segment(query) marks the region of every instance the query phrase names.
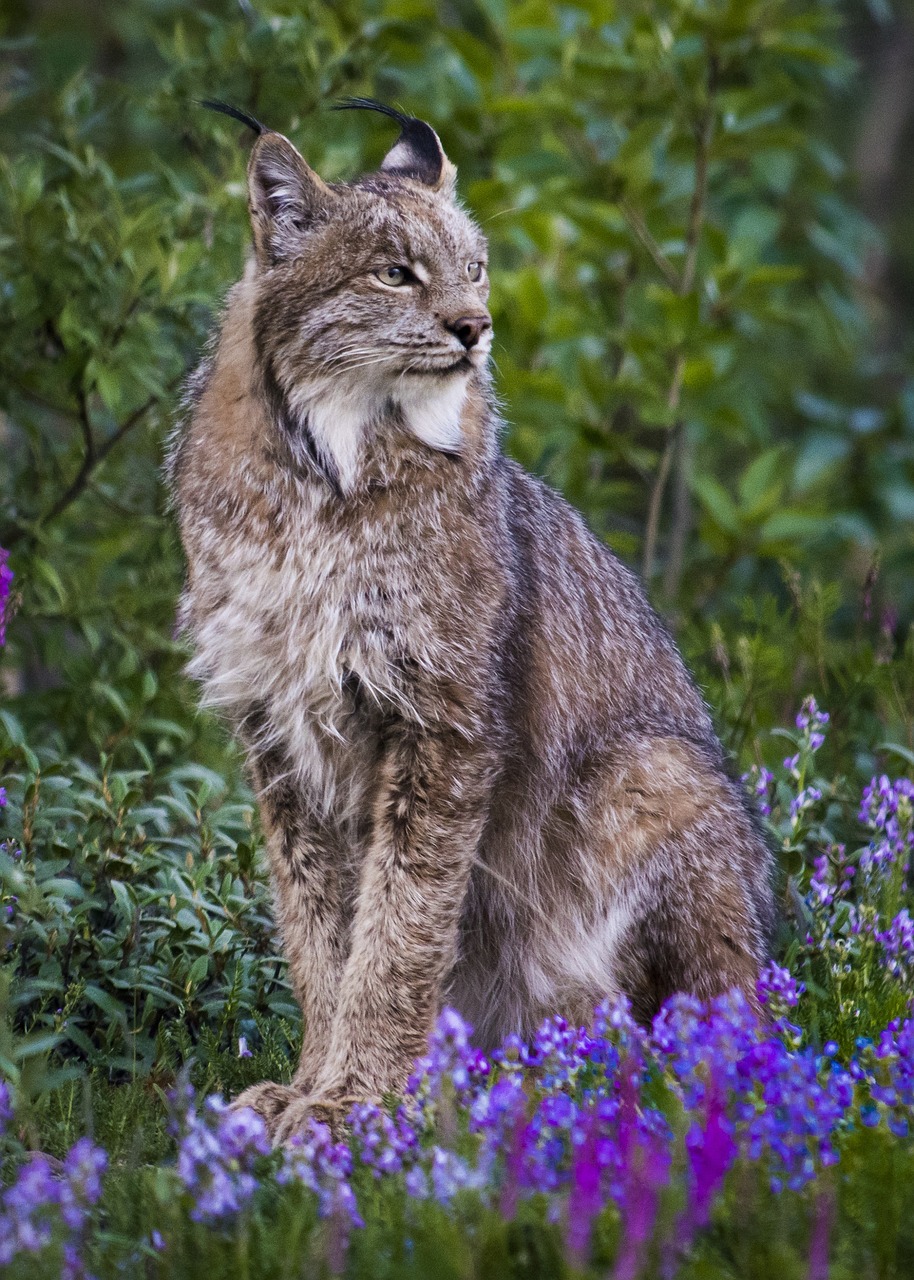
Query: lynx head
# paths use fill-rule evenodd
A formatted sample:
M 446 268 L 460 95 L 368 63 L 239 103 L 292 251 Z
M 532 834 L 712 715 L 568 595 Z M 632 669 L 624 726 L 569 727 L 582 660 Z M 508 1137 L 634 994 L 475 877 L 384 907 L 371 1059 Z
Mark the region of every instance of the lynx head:
M 340 105 L 380 111 L 400 124 L 400 136 L 377 171 L 347 183 L 326 183 L 311 169 L 288 138 L 261 127 L 250 158 L 247 181 L 255 251 L 249 274 L 255 291 L 255 340 L 266 388 L 291 437 L 301 436 L 344 490 L 354 482 L 362 454 L 379 432 L 406 431 L 434 450 L 461 451 L 461 412 L 470 382 L 484 375 L 491 342 L 485 237 L 455 200 L 455 172 L 431 126 L 369 100 L 354 99 Z

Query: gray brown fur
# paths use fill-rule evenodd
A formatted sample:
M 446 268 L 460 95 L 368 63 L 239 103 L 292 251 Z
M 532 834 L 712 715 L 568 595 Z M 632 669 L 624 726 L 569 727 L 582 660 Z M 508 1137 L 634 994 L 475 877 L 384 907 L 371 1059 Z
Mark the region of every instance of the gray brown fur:
M 735 984 L 752 997 L 772 918 L 769 855 L 738 784 L 729 777 L 706 707 L 641 586 L 563 499 L 502 455 L 488 370 L 487 283 L 471 281 L 466 264 L 485 261 L 484 237 L 454 199 L 451 165 L 414 155 L 407 130 L 380 172 L 346 185 L 325 186 L 286 140 L 266 130 L 255 144 L 249 169 L 255 252 L 244 277 L 231 291 L 217 345 L 192 382 L 187 425 L 177 435 L 170 472 L 189 568 L 182 618 L 197 648 L 191 669 L 246 745 L 266 833 L 277 914 L 305 1024 L 304 1052 L 292 1088 L 263 1084 L 241 1096 L 265 1115 L 278 1142 L 341 1100 L 399 1090 L 444 1001 L 464 1012 L 485 1047 L 511 1032 L 529 1033 L 550 1012 L 585 1022 L 601 997 L 624 990 L 645 1021 L 676 990 L 707 996 Z M 425 281 L 395 288 L 372 273 L 411 262 Z M 469 350 L 448 326 L 470 316 L 483 331 Z

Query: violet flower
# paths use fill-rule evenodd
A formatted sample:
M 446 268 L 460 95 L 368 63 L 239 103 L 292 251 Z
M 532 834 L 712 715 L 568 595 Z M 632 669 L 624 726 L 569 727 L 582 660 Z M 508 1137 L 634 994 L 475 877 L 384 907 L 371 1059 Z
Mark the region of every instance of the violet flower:
M 4 646 L 6 639 L 6 627 L 8 619 L 11 587 L 14 576 L 13 572 L 9 567 L 9 550 L 0 547 L 0 647 Z

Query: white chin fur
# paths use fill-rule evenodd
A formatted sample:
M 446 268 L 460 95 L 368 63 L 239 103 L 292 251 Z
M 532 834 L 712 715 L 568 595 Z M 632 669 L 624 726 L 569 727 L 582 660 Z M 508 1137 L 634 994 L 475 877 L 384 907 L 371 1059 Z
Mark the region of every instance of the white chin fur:
M 309 428 L 322 456 L 333 463 L 343 492 L 351 492 L 357 482 L 364 449 L 373 427 L 391 402 L 400 407 L 405 428 L 415 437 L 430 447 L 440 451 L 458 452 L 462 444 L 461 416 L 467 393 L 468 374 L 462 370 L 442 376 L 427 374 L 403 374 L 391 380 L 378 377 L 354 383 L 322 381 L 299 388 L 290 401 L 296 412 L 307 417 Z
M 461 416 L 467 393 L 468 378 L 465 372 L 457 371 L 449 375 L 407 374 L 398 380 L 393 398 L 400 405 L 405 427 L 415 437 L 432 448 L 449 452 L 458 451 L 462 443 Z
M 376 384 L 365 380 L 352 385 L 340 380 L 334 384 L 323 382 L 301 388 L 290 400 L 296 411 L 307 418 L 309 429 L 322 456 L 333 463 L 343 492 L 351 491 L 358 477 L 366 427 L 378 416 L 380 405 Z

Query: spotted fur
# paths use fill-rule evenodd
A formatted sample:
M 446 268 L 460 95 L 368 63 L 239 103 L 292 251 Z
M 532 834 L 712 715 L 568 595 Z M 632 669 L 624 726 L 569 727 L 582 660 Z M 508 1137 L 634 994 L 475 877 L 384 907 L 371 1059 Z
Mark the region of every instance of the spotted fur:
M 706 707 L 639 583 L 559 496 L 503 456 L 487 364 L 491 332 L 486 308 L 485 241 L 453 195 L 453 171 L 427 124 L 418 131 L 399 117 L 404 132 L 380 171 L 347 184 L 324 184 L 286 139 L 265 129 L 254 144 L 249 173 L 254 255 L 228 300 L 217 343 L 191 384 L 187 420 L 173 446 L 171 477 L 189 568 L 181 615 L 196 648 L 190 669 L 245 743 L 266 831 L 277 913 L 306 1025 L 302 1061 L 291 1088 L 267 1084 L 241 1096 L 264 1113 L 278 1141 L 318 1109 L 400 1088 L 444 1000 L 463 1010 L 487 1046 L 511 1031 L 530 1033 L 547 1012 L 585 1021 L 602 996 L 624 990 L 643 1020 L 677 989 L 706 996 L 735 984 L 751 995 L 772 917 L 768 852 L 722 755 Z M 408 284 L 390 285 L 390 266 L 406 269 Z

